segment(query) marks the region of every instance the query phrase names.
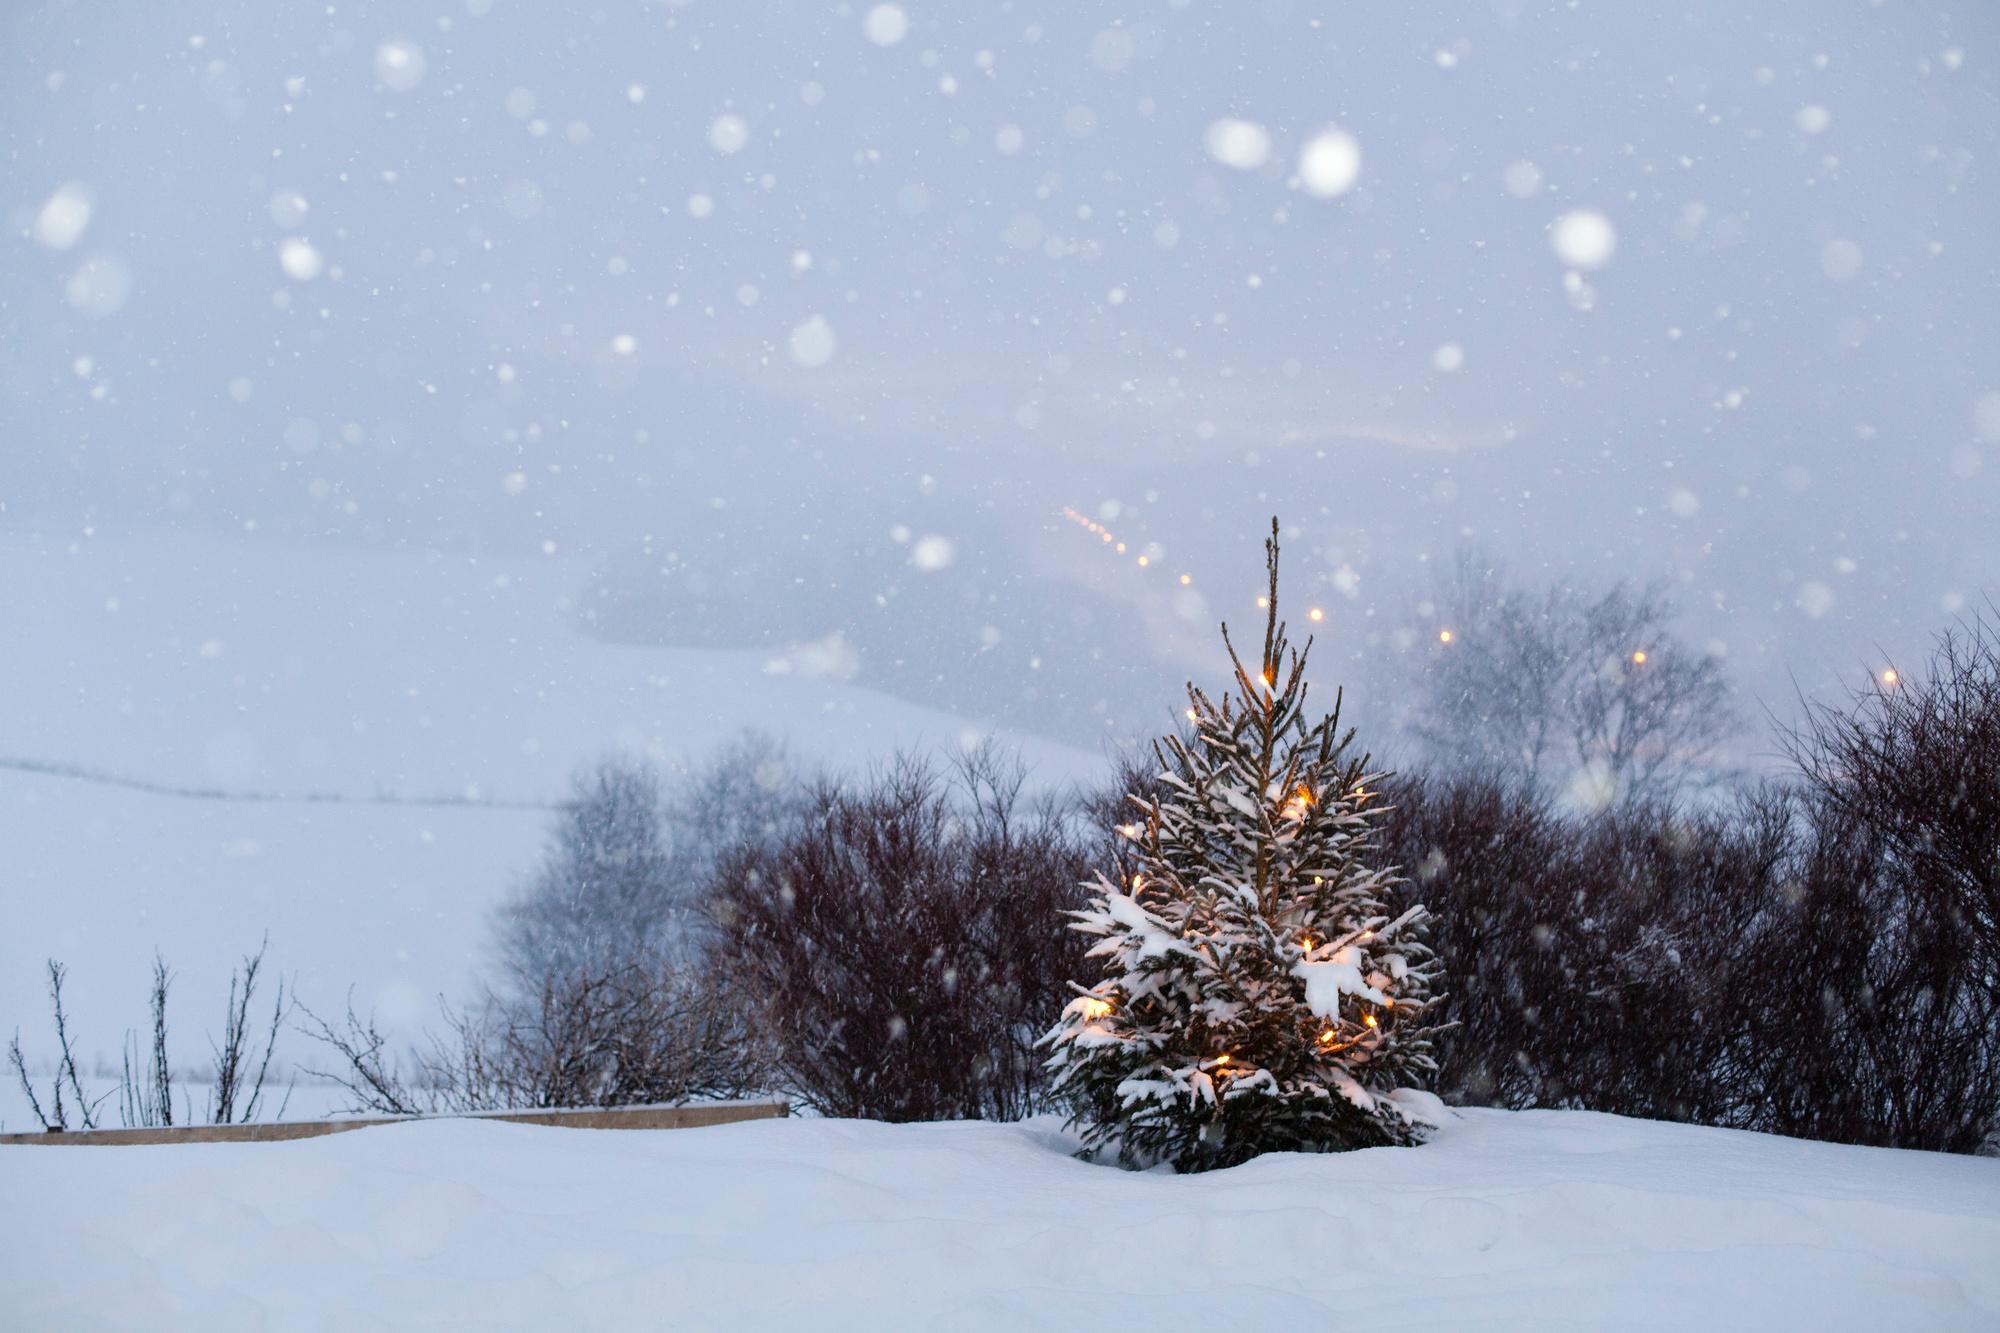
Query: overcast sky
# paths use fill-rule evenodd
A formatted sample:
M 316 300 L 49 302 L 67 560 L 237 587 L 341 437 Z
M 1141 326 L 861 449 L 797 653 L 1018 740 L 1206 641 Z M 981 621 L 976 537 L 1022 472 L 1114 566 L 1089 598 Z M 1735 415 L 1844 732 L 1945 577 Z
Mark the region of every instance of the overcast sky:
M 1259 528 L 1272 511 L 1287 520 L 1301 601 L 1325 607 L 1336 655 L 1380 662 L 1415 623 L 1428 563 L 1476 542 L 1536 577 L 1672 579 L 1694 635 L 1767 700 L 1920 645 L 2000 577 L 2000 8 L 1845 0 L 1465 5 L 768 3 L 572 6 L 514 1 L 220 3 L 13 4 L 0 17 L 0 529 L 152 540 L 180 529 L 256 542 L 475 550 L 599 561 L 697 546 L 711 564 L 774 549 L 759 577 L 810 584 L 821 551 L 840 550 L 911 578 L 1011 580 L 1016 621 L 1053 597 L 1091 599 L 1128 617 L 1117 650 L 1183 672 L 1256 589 Z

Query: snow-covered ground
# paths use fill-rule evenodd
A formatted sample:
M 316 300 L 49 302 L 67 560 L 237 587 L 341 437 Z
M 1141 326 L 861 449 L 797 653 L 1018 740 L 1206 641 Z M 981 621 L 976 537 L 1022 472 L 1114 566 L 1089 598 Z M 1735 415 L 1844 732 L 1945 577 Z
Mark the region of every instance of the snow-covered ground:
M 1994 1329 L 2000 1316 L 2000 1161 L 1821 1144 L 1575 1112 L 1467 1112 L 1427 1146 L 1326 1156 L 1277 1155 L 1206 1177 L 1127 1173 L 1073 1160 L 1055 1123 L 910 1125 L 801 1119 L 669 1132 L 589 1132 L 458 1121 L 381 1128 L 301 1143 L 100 1149 L 0 1147 L 0 1323 L 13 1330 L 482 1328 L 703 1329 L 1357 1328 L 1494 1329 Z

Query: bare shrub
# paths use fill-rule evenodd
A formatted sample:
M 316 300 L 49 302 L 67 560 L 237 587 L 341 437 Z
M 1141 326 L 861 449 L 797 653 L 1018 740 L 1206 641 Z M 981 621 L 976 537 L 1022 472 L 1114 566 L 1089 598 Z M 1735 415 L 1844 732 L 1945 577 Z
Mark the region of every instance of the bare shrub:
M 810 792 L 804 819 L 774 847 L 748 849 L 724 863 L 717 881 L 718 958 L 757 1004 L 757 1021 L 774 1041 L 780 1078 L 802 1101 L 826 1114 L 902 1121 L 955 1118 L 1014 1118 L 1046 1107 L 1047 1078 L 1034 1042 L 1080 968 L 1083 944 L 1064 929 L 1063 911 L 1079 904 L 1087 860 L 1085 840 L 1070 812 L 1054 802 L 1025 802 L 1019 765 L 988 749 L 964 757 L 948 777 L 933 764 L 907 755 L 849 788 L 822 779 Z
M 123 1124 L 128 1127 L 165 1127 L 173 1125 L 173 1077 L 168 1054 L 166 1007 L 172 976 L 164 961 L 156 954 L 150 997 L 151 1028 L 149 1046 L 142 1056 L 136 1032 L 128 1032 L 123 1054 L 120 1087 L 120 1111 Z
M 57 1067 L 50 1079 L 50 1101 L 46 1110 L 36 1094 L 33 1081 L 28 1072 L 17 1031 L 10 1041 L 8 1058 L 33 1115 L 46 1131 L 60 1132 L 74 1128 L 95 1129 L 95 1110 L 110 1094 L 92 1100 L 83 1092 L 77 1070 L 72 1039 L 62 993 L 67 969 L 59 962 L 51 958 L 46 965 L 54 1029 L 58 1051 Z M 76 1124 L 69 1123 L 72 1109 L 76 1117 Z M 70 1091 L 65 1100 L 65 1088 Z
M 348 1089 L 353 1109 L 391 1114 L 569 1107 L 603 1107 L 743 1097 L 767 1088 L 767 1058 L 744 1005 L 718 973 L 684 973 L 667 966 L 632 963 L 611 972 L 546 976 L 532 1003 L 488 997 L 473 1012 L 446 1012 L 445 1029 L 399 1067 L 375 1024 L 349 1011 L 339 1025 L 309 1014 L 307 1032 L 335 1053 L 334 1068 L 318 1072 Z
M 123 1124 L 133 1128 L 173 1125 L 173 1075 L 168 1054 L 167 1000 L 173 973 L 157 955 L 149 988 L 150 1038 L 143 1055 L 136 1032 L 126 1032 L 119 1087 L 90 1100 L 82 1091 L 62 991 L 68 972 L 54 959 L 47 963 L 58 1059 L 47 1109 L 36 1095 L 16 1033 L 9 1047 L 9 1061 L 37 1120 L 48 1130 L 97 1129 L 95 1112 L 103 1102 L 117 1095 Z M 251 1016 L 268 941 L 232 973 L 220 1044 L 211 1041 L 213 1076 L 205 1123 L 249 1123 L 261 1112 L 277 1039 L 292 1002 L 280 979 L 268 1023 L 253 1024 Z M 78 1123 L 69 1124 L 72 1103 Z

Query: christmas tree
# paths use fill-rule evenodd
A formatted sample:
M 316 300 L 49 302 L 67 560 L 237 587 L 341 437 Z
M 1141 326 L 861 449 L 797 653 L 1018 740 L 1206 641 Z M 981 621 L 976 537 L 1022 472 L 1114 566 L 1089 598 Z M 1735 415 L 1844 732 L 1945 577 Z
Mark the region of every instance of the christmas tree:
M 1426 909 L 1388 906 L 1399 879 L 1379 861 L 1375 777 L 1332 711 L 1313 723 L 1306 713 L 1305 650 L 1290 649 L 1278 613 L 1278 529 L 1266 545 L 1269 588 L 1263 650 L 1257 668 L 1246 668 L 1223 626 L 1236 686 L 1218 702 L 1190 684 L 1187 730 L 1153 745 L 1160 771 L 1149 789 L 1129 796 L 1137 818 L 1119 830 L 1131 843 L 1128 880 L 1097 875 L 1089 908 L 1074 913 L 1073 928 L 1099 938 L 1089 955 L 1103 960 L 1104 977 L 1075 996 L 1045 1039 L 1058 1093 L 1068 1099 L 1088 1153 L 1112 1147 L 1128 1167 L 1168 1162 L 1181 1172 L 1232 1166 L 1267 1151 L 1327 1151 L 1418 1142 L 1440 1104 L 1413 1086 L 1432 1070 L 1439 964 L 1425 944 Z

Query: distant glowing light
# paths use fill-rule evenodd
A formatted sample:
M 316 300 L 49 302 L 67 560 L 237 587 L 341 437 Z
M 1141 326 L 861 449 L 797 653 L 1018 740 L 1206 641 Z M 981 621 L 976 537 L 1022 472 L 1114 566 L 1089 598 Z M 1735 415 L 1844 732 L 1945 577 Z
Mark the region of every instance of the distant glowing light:
M 1449 644 L 1453 642 L 1455 637 L 1453 631 L 1448 629 L 1444 629 L 1439 632 L 1438 638 L 1440 643 L 1445 644 Z
M 1179 581 L 1182 586 L 1187 586 L 1191 584 L 1192 578 L 1190 574 L 1184 573 L 1179 576 Z
M 1648 659 L 1648 654 L 1643 650 L 1635 650 L 1631 655 L 1631 660 L 1634 665 L 1644 665 Z
M 1315 622 L 1323 621 L 1324 617 L 1324 613 L 1323 609 L 1315 607 L 1309 611 L 1309 619 Z
M 1269 599 L 1265 596 L 1260 596 L 1256 598 L 1256 606 L 1260 609 L 1267 609 L 1269 606 Z
M 1374 1028 L 1378 1026 L 1377 1020 L 1373 1014 L 1365 1016 L 1364 1021 L 1367 1027 Z
M 1149 565 L 1150 561 L 1148 556 L 1142 554 L 1137 559 L 1137 564 L 1141 567 L 1145 567 Z
M 1883 685 L 1893 687 L 1900 681 L 1899 673 L 1891 667 L 1881 672 L 1879 678 Z

